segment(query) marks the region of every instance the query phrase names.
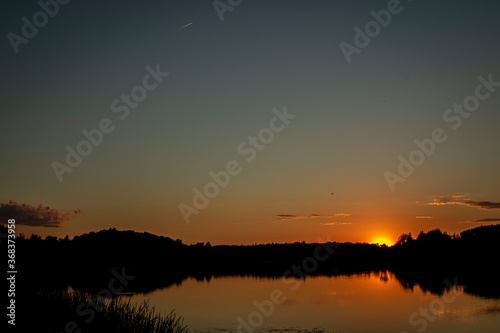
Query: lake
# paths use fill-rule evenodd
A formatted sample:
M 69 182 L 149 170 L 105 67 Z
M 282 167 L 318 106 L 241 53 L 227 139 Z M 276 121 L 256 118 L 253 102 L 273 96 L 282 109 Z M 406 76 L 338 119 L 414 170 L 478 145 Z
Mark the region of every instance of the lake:
M 500 325 L 500 303 L 498 299 L 480 297 L 465 293 L 463 286 L 446 287 L 453 281 L 443 281 L 442 287 L 444 291 L 441 295 L 424 291 L 418 285 L 412 288 L 404 287 L 393 274 L 387 271 L 349 275 L 329 276 L 312 276 L 305 279 L 230 276 L 199 280 L 190 277 L 179 285 L 175 285 L 146 294 L 134 294 L 131 298 L 132 302 L 141 302 L 146 299 L 159 310 L 169 312 L 174 309 L 177 315 L 182 315 L 191 332 L 354 332 L 409 332 L 427 333 L 438 332 L 470 332 L 479 333 L 496 331 Z

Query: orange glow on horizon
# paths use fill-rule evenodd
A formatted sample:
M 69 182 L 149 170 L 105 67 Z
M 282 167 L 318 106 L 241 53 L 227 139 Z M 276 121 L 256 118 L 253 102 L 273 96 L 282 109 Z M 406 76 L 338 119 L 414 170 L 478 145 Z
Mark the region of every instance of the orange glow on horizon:
M 377 244 L 390 246 L 394 245 L 394 242 L 390 239 L 387 237 L 383 236 L 379 236 L 375 238 L 370 242 L 373 244 Z

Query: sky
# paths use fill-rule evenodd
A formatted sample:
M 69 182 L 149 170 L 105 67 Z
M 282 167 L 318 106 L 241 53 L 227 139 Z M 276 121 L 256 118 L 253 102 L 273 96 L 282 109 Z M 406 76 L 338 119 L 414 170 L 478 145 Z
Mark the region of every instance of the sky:
M 70 1 L 66 3 L 9 0 L 3 3 L 2 18 L 0 114 L 0 204 L 1 223 L 15 215 L 18 233 L 64 237 L 111 228 L 152 232 L 191 243 L 238 244 L 307 241 L 395 242 L 400 234 L 438 228 L 453 233 L 500 221 L 500 87 L 498 2 L 491 0 L 478 3 L 471 1 L 268 1 Z

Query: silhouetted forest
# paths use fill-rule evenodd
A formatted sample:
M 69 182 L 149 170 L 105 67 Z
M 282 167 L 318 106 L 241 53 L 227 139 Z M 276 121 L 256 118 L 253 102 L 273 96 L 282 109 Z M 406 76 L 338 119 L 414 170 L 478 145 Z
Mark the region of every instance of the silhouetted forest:
M 322 244 L 301 242 L 280 244 L 267 244 L 244 246 L 212 246 L 209 242 L 187 245 L 181 241 L 144 232 L 120 231 L 113 228 L 70 238 L 59 239 L 49 236 L 44 239 L 36 235 L 26 238 L 21 236 L 16 239 L 16 261 L 19 271 L 24 273 L 19 276 L 29 288 L 70 286 L 86 290 L 100 289 L 109 279 L 109 269 L 124 267 L 137 278 L 130 286 L 131 291 L 145 292 L 177 283 L 190 276 L 201 280 L 224 275 L 250 275 L 268 277 L 281 277 L 284 272 L 294 265 L 299 265 L 305 258 L 313 256 L 317 247 Z M 415 283 L 429 284 L 423 288 L 433 291 L 432 282 L 437 281 L 436 291 L 442 291 L 443 278 L 455 279 L 458 275 L 468 287 L 467 291 L 494 297 L 500 294 L 493 281 L 500 251 L 500 225 L 490 225 L 467 230 L 459 234 L 450 235 L 437 229 L 421 233 L 415 237 L 410 234 L 402 234 L 395 245 L 390 247 L 364 243 L 324 243 L 324 248 L 330 248 L 334 251 L 310 274 L 345 274 L 370 271 L 389 270 L 399 276 L 403 286 L 411 288 Z M 292 272 L 291 276 L 303 279 L 306 273 L 298 274 Z M 7 233 L 5 226 L 0 226 L 0 233 Z M 322 255 L 328 253 L 323 249 Z
M 44 238 L 34 235 L 28 238 L 20 235 L 16 239 L 16 261 L 17 271 L 16 292 L 18 315 L 17 320 L 28 328 L 32 322 L 38 327 L 45 317 L 54 315 L 51 311 L 52 307 L 67 300 L 49 296 L 64 294 L 68 287 L 84 292 L 95 293 L 108 285 L 114 269 L 119 272 L 125 269 L 127 274 L 135 277 L 122 291 L 146 293 L 177 284 L 190 277 L 204 282 L 219 276 L 246 276 L 281 279 L 285 271 L 290 270 L 289 276 L 302 279 L 315 275 L 333 276 L 363 274 L 375 271 L 383 278 L 390 270 L 404 288 L 413 290 L 416 286 L 434 294 L 442 294 L 447 288 L 442 281 L 446 279 L 464 287 L 464 292 L 487 298 L 500 298 L 500 289 L 497 276 L 498 258 L 500 251 L 500 225 L 490 225 L 467 230 L 459 234 L 450 235 L 437 229 L 419 233 L 415 238 L 412 234 L 402 234 L 395 245 L 390 247 L 364 243 L 305 243 L 265 244 L 245 246 L 212 246 L 209 242 L 187 245 L 178 240 L 143 232 L 119 231 L 114 228 L 62 239 L 49 236 Z M 318 264 L 313 271 L 296 270 L 292 267 L 301 267 L 305 259 L 314 257 L 315 253 L 321 255 L 324 260 L 315 260 Z M 7 228 L 0 224 L 0 235 L 7 233 Z M 132 313 L 127 315 L 135 318 L 137 310 L 126 310 Z M 37 313 L 40 319 L 33 321 Z M 7 244 L 2 237 L 2 245 Z
M 500 225 L 490 225 L 467 230 L 459 234 L 450 235 L 437 229 L 421 233 L 415 237 L 410 234 L 402 234 L 395 245 L 390 247 L 364 243 L 308 243 L 302 242 L 279 244 L 267 244 L 244 246 L 213 246 L 209 243 L 185 244 L 181 241 L 144 232 L 120 231 L 113 229 L 103 230 L 69 238 L 59 239 L 49 236 L 43 239 L 35 235 L 27 238 L 20 235 L 16 240 L 17 289 L 19 322 L 28 321 L 23 317 L 23 307 L 28 306 L 34 295 L 41 291 L 62 290 L 70 286 L 74 289 L 93 293 L 108 285 L 113 268 L 118 271 L 125 267 L 127 274 L 134 276 L 134 280 L 126 287 L 125 292 L 139 292 L 146 293 L 180 283 L 188 277 L 209 281 L 212 277 L 233 275 L 272 278 L 281 278 L 286 271 L 291 270 L 290 277 L 305 278 L 310 275 L 325 275 L 330 276 L 360 274 L 372 271 L 392 272 L 404 288 L 411 289 L 418 285 L 423 290 L 440 295 L 444 290 L 443 280 L 447 279 L 466 287 L 464 291 L 481 297 L 500 298 L 500 290 L 497 277 L 498 257 L 500 253 Z M 304 259 L 313 257 L 319 247 L 323 259 L 312 272 L 294 271 L 292 267 L 301 265 Z M 5 234 L 8 228 L 0 224 L 0 233 Z

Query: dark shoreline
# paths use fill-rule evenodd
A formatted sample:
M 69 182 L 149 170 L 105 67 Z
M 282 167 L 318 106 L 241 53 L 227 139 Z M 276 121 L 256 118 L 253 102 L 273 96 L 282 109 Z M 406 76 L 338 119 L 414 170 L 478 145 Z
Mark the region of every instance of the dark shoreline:
M 391 247 L 360 243 L 313 243 L 269 244 L 246 246 L 213 246 L 201 243 L 189 246 L 180 241 L 145 233 L 109 229 L 76 237 L 72 240 L 36 237 L 16 239 L 16 261 L 18 268 L 16 287 L 16 320 L 29 326 L 34 312 L 46 313 L 51 304 L 37 305 L 45 311 L 33 307 L 33 300 L 43 293 L 65 291 L 68 287 L 95 295 L 103 290 L 116 289 L 116 281 L 126 282 L 120 293 L 146 293 L 180 284 L 189 277 L 208 282 L 213 278 L 227 276 L 246 276 L 281 279 L 285 275 L 289 278 L 304 279 L 320 276 L 340 276 L 381 272 L 381 279 L 386 272 L 392 272 L 404 290 L 412 290 L 416 287 L 436 295 L 441 295 L 455 284 L 466 293 L 483 298 L 500 299 L 500 289 L 497 276 L 497 259 L 500 252 L 500 225 L 474 228 L 452 236 L 437 230 L 423 232 L 415 239 L 408 235 L 402 235 L 396 245 Z M 5 232 L 6 227 L 0 226 L 1 232 Z

